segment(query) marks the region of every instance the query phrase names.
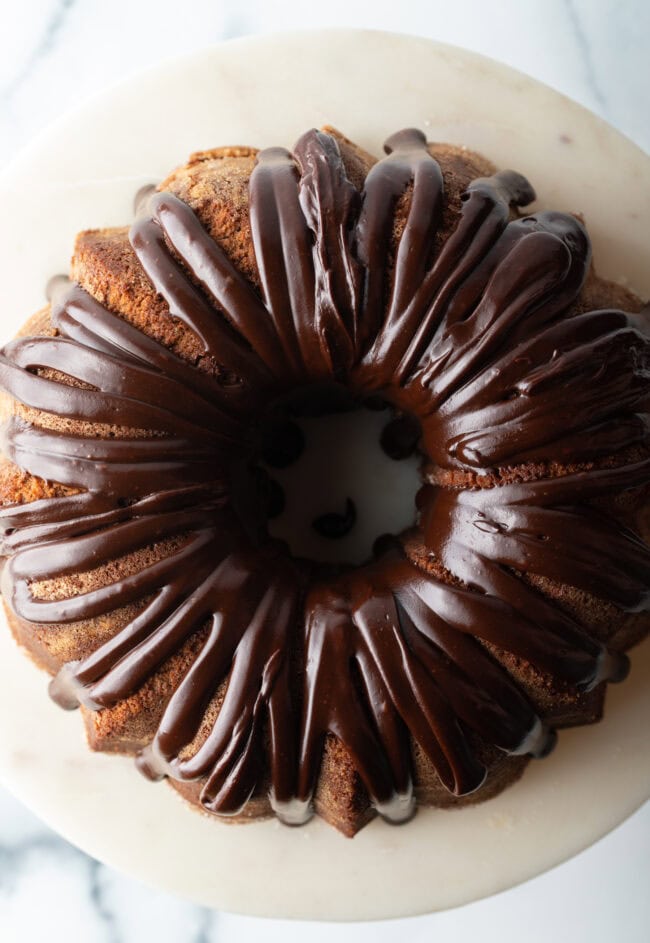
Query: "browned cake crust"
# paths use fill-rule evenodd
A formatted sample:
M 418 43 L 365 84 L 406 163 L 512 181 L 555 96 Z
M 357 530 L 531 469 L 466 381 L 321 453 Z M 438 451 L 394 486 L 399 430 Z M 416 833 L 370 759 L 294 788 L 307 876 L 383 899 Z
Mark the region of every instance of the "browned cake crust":
M 178 320 L 170 318 L 164 300 L 156 293 L 129 243 L 127 227 L 84 231 L 77 236 L 70 276 L 99 302 L 206 373 L 217 376 L 222 366 L 206 357 L 197 338 Z M 257 151 L 243 146 L 199 152 L 162 182 L 158 189 L 174 193 L 188 204 L 240 272 L 259 289 L 260 280 L 253 249 L 248 211 L 249 183 Z M 152 740 L 170 697 L 200 652 L 207 628 L 197 633 L 133 694 L 113 707 L 95 711 L 81 707 L 91 749 L 133 755 Z M 14 636 L 39 666 L 54 675 L 63 664 L 85 657 L 124 626 L 147 600 L 96 618 L 69 624 L 35 624 L 20 619 L 7 607 L 7 617 Z M 605 684 L 585 693 L 542 672 L 520 658 L 484 643 L 494 657 L 517 681 L 541 716 L 557 727 L 596 722 L 602 715 Z M 330 734 L 327 738 L 315 798 L 316 812 L 347 835 L 352 835 L 374 815 L 365 789 L 346 748 Z M 571 587 L 540 577 L 528 577 L 540 590 L 613 649 L 623 651 L 641 639 L 650 626 L 646 614 L 626 614 L 610 603 Z M 484 787 L 460 799 L 450 793 L 417 743 L 413 743 L 416 797 L 423 804 L 445 808 L 462 806 L 492 797 L 520 777 L 529 757 L 509 755 L 487 744 L 478 744 L 477 751 L 490 772 Z M 441 245 L 458 222 L 462 194 L 472 179 L 493 174 L 494 168 L 483 156 L 452 145 L 431 145 L 429 149 L 441 166 L 447 198 L 438 240 Z M 30 587 L 35 597 L 49 599 L 67 597 L 108 584 L 168 554 L 173 543 L 168 540 L 86 572 Z M 502 483 L 561 476 L 579 469 L 556 462 L 531 462 L 478 479 L 472 471 L 426 468 L 426 479 L 446 488 L 496 486 Z M 5 460 L 0 467 L 0 501 L 4 507 L 70 493 L 66 486 L 33 477 Z M 577 303 L 577 310 L 613 307 L 639 312 L 641 301 L 620 286 L 599 279 L 592 271 Z M 5 399 L 3 406 L 40 426 L 102 437 L 133 435 L 133 429 L 92 426 L 39 413 Z M 335 131 L 349 179 L 359 188 L 375 159 Z M 648 486 L 607 502 L 610 510 L 622 520 L 647 529 L 641 518 L 648 496 Z M 405 536 L 406 554 L 420 569 L 447 583 L 454 580 L 423 546 L 417 532 Z M 233 820 L 246 821 L 272 814 L 263 788 Z M 193 755 L 205 740 L 221 704 L 223 687 L 209 706 L 203 726 L 185 754 Z M 54 332 L 47 307 L 28 322 L 22 333 L 48 335 Z M 185 799 L 198 806 L 203 780 L 189 783 L 169 780 Z M 396 206 L 393 247 L 398 244 L 408 213 L 408 191 Z M 603 468 L 629 459 L 629 451 L 600 462 Z

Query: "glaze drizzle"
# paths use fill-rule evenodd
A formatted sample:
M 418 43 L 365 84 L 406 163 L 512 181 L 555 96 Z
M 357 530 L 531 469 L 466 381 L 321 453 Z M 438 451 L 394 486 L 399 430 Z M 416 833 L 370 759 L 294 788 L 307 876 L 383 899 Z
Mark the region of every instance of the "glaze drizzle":
M 647 442 L 650 350 L 644 318 L 619 311 L 572 312 L 591 262 L 588 236 L 578 219 L 554 212 L 519 218 L 514 211 L 535 199 L 528 181 L 510 170 L 469 184 L 454 229 L 439 246 L 445 201 L 443 175 L 420 132 L 409 128 L 388 138 L 385 158 L 372 166 L 361 192 L 350 182 L 335 135 L 310 130 L 291 153 L 279 147 L 260 152 L 250 180 L 250 223 L 261 292 L 243 277 L 187 204 L 168 191 L 145 198 L 129 238 L 142 268 L 170 311 L 201 343 L 213 373 L 195 368 L 75 286 L 57 294 L 50 312 L 55 335 L 14 339 L 0 354 L 0 386 L 21 405 L 2 428 L 3 454 L 28 473 L 68 487 L 70 494 L 1 509 L 4 597 L 20 619 L 43 624 L 88 620 L 134 603 L 138 613 L 83 661 L 65 665 L 51 684 L 52 696 L 65 707 L 109 708 L 130 696 L 194 639 L 198 650 L 165 708 L 154 739 L 138 756 L 143 773 L 202 782 L 201 801 L 212 812 L 232 816 L 264 788 L 278 816 L 294 825 L 310 818 L 325 738 L 333 734 L 347 747 L 376 811 L 391 821 L 405 821 L 414 811 L 412 739 L 421 748 L 449 792 L 465 796 L 486 778 L 477 739 L 509 753 L 546 754 L 555 736 L 491 650 L 508 651 L 559 681 L 583 690 L 624 676 L 628 660 L 607 648 L 529 581 L 531 575 L 568 584 L 631 612 L 649 609 L 650 550 L 635 533 L 597 505 L 602 496 L 647 485 L 649 459 L 491 488 L 426 489 L 418 534 L 438 571 L 424 574 L 394 541 L 372 563 L 331 578 L 291 559 L 265 535 L 259 514 L 243 516 L 233 493 L 233 472 L 256 457 L 250 419 L 275 398 L 323 379 L 347 386 L 359 398 L 377 393 L 420 423 L 423 453 L 439 467 L 484 475 L 530 461 L 585 463 Z M 83 573 L 165 542 L 170 546 L 159 559 L 87 591 L 51 598 L 36 591 L 38 583 Z M 289 655 L 297 646 L 305 655 L 298 693 Z M 403 231 L 394 239 L 397 206 L 407 206 Z M 218 704 L 208 730 L 203 718 Z

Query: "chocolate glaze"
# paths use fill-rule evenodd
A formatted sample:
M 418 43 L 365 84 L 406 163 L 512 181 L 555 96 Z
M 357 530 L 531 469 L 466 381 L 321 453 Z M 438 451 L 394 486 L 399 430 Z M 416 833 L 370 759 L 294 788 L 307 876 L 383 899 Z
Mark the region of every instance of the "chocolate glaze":
M 407 458 L 416 451 L 421 432 L 419 424 L 413 415 L 395 416 L 383 429 L 380 438 L 380 444 L 386 455 L 397 461 Z
M 414 809 L 411 740 L 416 740 L 451 793 L 462 795 L 478 788 L 486 775 L 475 744 L 485 740 L 507 752 L 545 755 L 555 737 L 489 649 L 508 651 L 561 682 L 584 689 L 625 675 L 626 657 L 608 650 L 529 581 L 536 575 L 579 588 L 630 612 L 649 608 L 650 550 L 632 531 L 598 506 L 602 496 L 647 484 L 649 460 L 482 489 L 480 476 L 532 460 L 583 463 L 648 441 L 643 404 L 650 392 L 650 350 L 645 319 L 616 310 L 572 314 L 590 262 L 589 238 L 578 219 L 552 212 L 517 219 L 514 210 L 535 198 L 528 181 L 510 170 L 469 184 L 455 229 L 436 251 L 445 198 L 442 174 L 419 130 L 393 134 L 360 193 L 348 179 L 335 136 L 310 130 L 291 153 L 276 147 L 260 152 L 250 183 L 250 222 L 262 296 L 236 269 L 188 206 L 171 193 L 144 194 L 130 240 L 144 270 L 170 310 L 204 345 L 201 369 L 181 359 L 74 285 L 55 294 L 51 314 L 56 336 L 19 338 L 6 345 L 0 357 L 0 386 L 23 406 L 3 427 L 3 453 L 30 474 L 67 486 L 71 493 L 1 510 L 4 597 L 20 619 L 48 624 L 95 618 L 132 602 L 137 615 L 86 659 L 63 666 L 50 688 L 62 706 L 110 707 L 132 694 L 193 638 L 200 648 L 165 709 L 154 740 L 138 757 L 146 775 L 202 780 L 203 806 L 222 815 L 236 814 L 266 783 L 277 815 L 294 825 L 310 817 L 325 737 L 332 733 L 347 747 L 377 811 L 393 822 L 408 819 Z M 476 471 L 467 491 L 427 487 L 420 496 L 420 537 L 438 575 L 423 573 L 392 539 L 380 541 L 374 562 L 332 576 L 290 556 L 264 534 L 262 512 L 237 496 L 256 452 L 259 412 L 273 401 L 323 380 L 344 386 L 359 400 L 377 398 L 418 419 L 425 456 L 442 468 Z M 37 583 L 83 572 L 168 540 L 163 557 L 105 585 L 55 598 L 38 595 Z M 288 655 L 303 650 L 302 690 L 297 693 Z M 397 245 L 393 233 L 395 208 L 407 200 L 406 224 Z M 39 424 L 39 413 L 55 417 L 52 429 Z M 213 720 L 207 732 L 201 726 L 211 704 Z
M 296 423 L 289 421 L 270 423 L 264 435 L 264 441 L 262 445 L 262 458 L 265 464 L 277 469 L 285 468 L 296 462 L 304 451 L 305 443 L 304 433 Z
M 324 513 L 316 518 L 312 523 L 313 529 L 321 536 L 330 539 L 339 539 L 348 535 L 356 523 L 357 514 L 356 507 L 352 499 L 347 498 L 345 504 L 345 508 L 343 513 L 331 512 Z

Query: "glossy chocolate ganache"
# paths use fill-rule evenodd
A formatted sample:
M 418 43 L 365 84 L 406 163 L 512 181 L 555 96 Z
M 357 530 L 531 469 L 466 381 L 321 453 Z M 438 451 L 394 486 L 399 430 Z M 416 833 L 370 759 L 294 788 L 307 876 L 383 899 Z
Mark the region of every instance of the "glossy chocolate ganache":
M 267 795 L 278 818 L 295 825 L 312 815 L 326 746 L 334 740 L 343 748 L 371 808 L 394 823 L 410 819 L 424 766 L 452 798 L 479 792 L 495 755 L 544 755 L 553 747 L 555 717 L 534 695 L 529 678 L 575 699 L 625 675 L 628 661 L 614 635 L 595 631 L 583 613 L 603 609 L 622 621 L 649 608 L 650 552 L 633 521 L 649 479 L 647 403 L 650 390 L 648 315 L 588 308 L 580 300 L 590 264 L 590 242 L 580 219 L 558 212 L 519 213 L 535 196 L 525 178 L 509 170 L 470 181 L 452 214 L 441 167 L 420 131 L 403 130 L 387 139 L 386 155 L 357 180 L 341 154 L 350 143 L 334 132 L 307 131 L 291 152 L 275 147 L 256 153 L 248 185 L 250 241 L 258 282 L 246 276 L 199 218 L 200 212 L 169 190 L 145 194 L 129 237 L 136 264 L 165 305 L 165 318 L 197 339 L 199 355 L 186 358 L 76 283 L 57 288 L 50 310 L 51 329 L 7 343 L 0 358 L 0 386 L 18 403 L 3 429 L 3 452 L 25 475 L 57 485 L 56 494 L 6 506 L 1 510 L 4 597 L 16 625 L 104 624 L 116 610 L 129 612 L 83 657 L 62 665 L 50 688 L 61 705 L 107 711 L 133 696 L 181 651 L 193 652 L 182 673 L 160 697 L 155 737 L 138 746 L 138 767 L 149 776 L 198 783 L 201 805 L 215 814 L 237 815 L 258 795 Z M 380 541 L 375 557 L 360 567 L 326 567 L 290 556 L 285 545 L 267 536 L 265 507 L 253 485 L 265 419 L 299 393 L 324 388 L 343 391 L 357 404 L 378 396 L 407 419 L 407 449 L 418 440 L 424 467 L 418 524 L 402 538 Z M 139 565 L 111 573 L 111 562 L 139 554 Z M 77 579 L 104 568 L 99 584 Z

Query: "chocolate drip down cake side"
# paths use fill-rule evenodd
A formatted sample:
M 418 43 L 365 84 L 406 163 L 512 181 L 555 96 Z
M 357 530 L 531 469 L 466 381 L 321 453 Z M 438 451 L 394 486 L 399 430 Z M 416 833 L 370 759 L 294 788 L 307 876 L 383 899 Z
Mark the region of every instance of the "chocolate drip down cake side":
M 520 777 L 529 760 L 552 750 L 558 728 L 598 721 L 608 683 L 625 679 L 628 649 L 646 635 L 650 572 L 648 537 L 650 351 L 647 310 L 632 293 L 596 277 L 584 221 L 558 211 L 524 215 L 536 196 L 528 180 L 460 147 L 428 143 L 417 129 L 392 134 L 379 161 L 333 129 L 306 132 L 292 150 L 225 147 L 199 153 L 140 200 L 136 222 L 130 227 L 83 231 L 76 240 L 69 282 L 57 284 L 51 300 L 1 352 L 4 456 L 0 473 L 4 603 L 15 638 L 52 677 L 50 694 L 62 707 L 80 707 L 91 749 L 133 755 L 144 775 L 167 779 L 191 804 L 240 822 L 274 814 L 294 826 L 317 814 L 350 836 L 377 814 L 392 822 L 408 822 L 419 804 L 449 809 L 490 798 Z M 372 557 L 359 566 L 327 565 L 298 557 L 268 531 L 269 503 L 258 464 L 270 431 L 300 410 L 332 401 L 350 408 L 378 402 L 411 430 L 422 460 L 416 517 L 407 531 L 378 541 Z

